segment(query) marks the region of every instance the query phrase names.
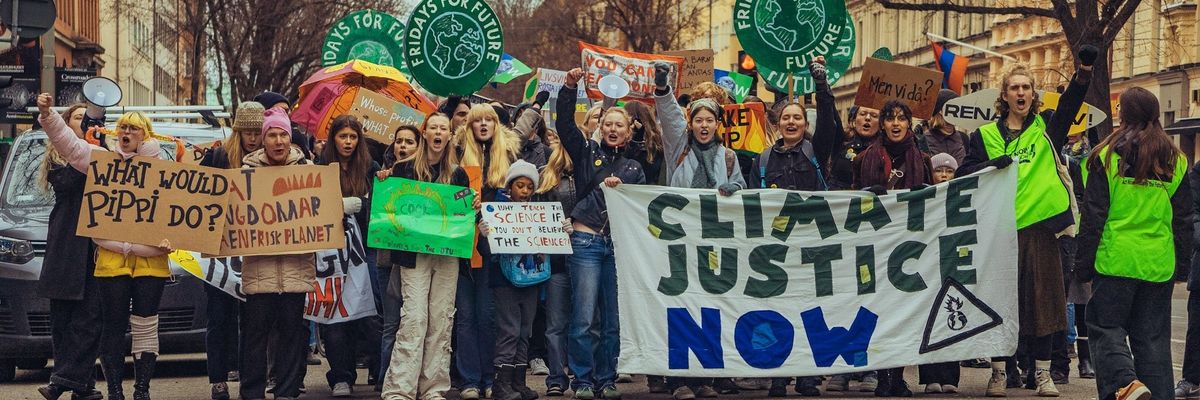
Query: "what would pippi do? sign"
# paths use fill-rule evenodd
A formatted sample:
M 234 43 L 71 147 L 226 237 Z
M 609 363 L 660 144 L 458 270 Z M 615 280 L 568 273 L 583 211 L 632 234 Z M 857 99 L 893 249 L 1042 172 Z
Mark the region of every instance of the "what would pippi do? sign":
M 322 46 L 322 66 L 327 67 L 358 59 L 376 64 L 394 67 L 408 75 L 401 41 L 404 34 L 404 25 L 390 14 L 377 10 L 368 9 L 353 12 L 332 25 Z
M 735 32 L 744 49 L 760 65 L 774 71 L 795 73 L 805 69 L 814 56 L 827 54 L 835 48 L 841 38 L 847 13 L 844 0 L 736 0 L 733 11 Z
M 716 191 L 635 185 L 604 188 L 616 257 L 620 346 L 619 372 L 688 377 L 774 377 L 827 375 L 1006 355 L 1015 351 L 1018 333 L 1016 229 L 1014 207 L 1017 171 L 991 169 L 917 191 L 897 191 L 881 197 L 865 192 L 803 192 L 774 189 L 742 190 L 731 196 L 719 196 Z
M 409 18 L 404 42 L 406 59 L 413 77 L 427 90 L 439 96 L 470 95 L 481 88 L 491 80 L 500 64 L 503 54 L 503 31 L 499 20 L 491 8 L 482 0 L 425 0 L 418 5 Z

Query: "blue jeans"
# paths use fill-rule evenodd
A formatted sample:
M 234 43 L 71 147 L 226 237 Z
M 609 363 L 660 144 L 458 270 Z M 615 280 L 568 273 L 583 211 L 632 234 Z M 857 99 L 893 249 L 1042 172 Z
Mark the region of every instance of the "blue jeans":
M 571 283 L 569 271 L 553 274 L 544 286 L 546 295 L 545 301 L 546 323 L 546 361 L 550 372 L 546 379 L 546 387 L 557 386 L 565 388 L 569 383 L 567 375 L 564 371 L 567 361 L 567 329 L 571 315 Z
M 605 387 L 614 383 L 616 362 L 619 350 L 619 334 L 615 261 L 611 237 L 578 232 L 570 234 L 574 254 L 569 257 L 567 262 L 572 285 L 572 313 L 569 331 L 568 354 L 570 368 L 575 374 L 574 388 L 589 387 Z
M 1078 336 L 1076 325 L 1075 305 L 1068 303 L 1067 306 L 1067 316 L 1068 320 L 1067 331 L 1067 342 L 1070 346 L 1074 344 Z
M 382 308 L 379 310 L 382 317 L 381 357 L 380 358 L 381 367 L 377 382 L 383 382 L 384 376 L 389 365 L 395 342 L 401 316 L 401 312 L 402 298 L 395 296 L 387 295 L 388 283 L 394 267 L 390 266 L 380 266 L 379 271 L 380 279 L 383 284 L 382 289 L 378 292 L 378 296 L 382 299 Z
M 492 385 L 494 370 L 493 363 L 496 329 L 492 291 L 488 284 L 488 269 L 471 269 L 465 272 L 461 271 L 457 285 L 455 327 L 457 350 L 454 354 L 457 369 L 462 378 L 462 388 L 486 389 Z

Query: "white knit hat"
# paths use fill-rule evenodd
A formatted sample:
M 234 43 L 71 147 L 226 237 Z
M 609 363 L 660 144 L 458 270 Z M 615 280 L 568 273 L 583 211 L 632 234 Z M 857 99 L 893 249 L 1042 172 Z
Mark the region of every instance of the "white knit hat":
M 516 178 L 523 177 L 529 178 L 532 182 L 534 187 L 539 186 L 539 176 L 537 168 L 532 164 L 523 160 L 518 160 L 511 164 L 505 182 L 505 188 L 509 187 Z
M 934 155 L 931 159 L 932 168 L 936 169 L 940 167 L 948 167 L 956 171 L 958 168 L 958 163 L 956 159 L 952 156 L 946 153 L 941 153 Z

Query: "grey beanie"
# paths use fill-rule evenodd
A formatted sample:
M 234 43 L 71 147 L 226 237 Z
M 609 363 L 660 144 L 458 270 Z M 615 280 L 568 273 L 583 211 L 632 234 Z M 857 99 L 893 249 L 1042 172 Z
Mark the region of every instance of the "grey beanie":
M 508 188 L 514 180 L 520 177 L 525 177 L 530 179 L 536 188 L 539 184 L 539 174 L 536 166 L 524 160 L 517 160 L 516 162 L 512 163 L 508 171 L 505 183 L 505 188 Z

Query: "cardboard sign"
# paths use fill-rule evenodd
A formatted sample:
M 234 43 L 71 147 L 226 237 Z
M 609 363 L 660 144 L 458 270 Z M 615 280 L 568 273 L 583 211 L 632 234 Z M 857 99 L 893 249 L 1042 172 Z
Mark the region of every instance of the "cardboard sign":
M 231 169 L 226 232 L 221 238 L 221 255 L 258 255 L 299 254 L 331 249 L 342 249 L 347 240 L 342 226 L 343 212 L 338 163 L 323 166 L 309 165 Z
M 693 87 L 702 83 L 711 81 L 714 68 L 714 52 L 710 49 L 703 49 L 701 50 L 694 50 L 672 51 L 664 52 L 665 55 L 684 57 L 684 62 L 680 80 L 675 91 L 677 96 L 690 92 Z
M 620 100 L 652 100 L 656 86 L 654 82 L 654 62 L 659 61 L 668 63 L 673 67 L 668 79 L 668 85 L 674 86 L 681 81 L 684 57 L 648 54 L 624 51 L 593 45 L 580 41 L 579 46 L 581 50 L 582 63 L 585 74 L 584 80 L 588 96 L 594 99 L 603 99 L 603 95 L 598 88 L 598 82 L 604 76 L 615 74 L 629 83 L 630 91 L 628 95 Z
M 404 125 L 420 126 L 425 118 L 425 114 L 402 103 L 394 100 L 384 95 L 364 88 L 360 88 L 348 114 L 358 117 L 367 136 L 381 143 L 390 144 L 397 128 Z
M 486 238 L 492 253 L 501 254 L 573 254 L 569 237 L 563 228 L 565 217 L 561 203 L 555 202 L 529 202 L 523 203 L 505 202 L 495 203 L 489 202 L 482 205 L 482 218 L 490 230 Z
M 847 13 L 847 8 L 844 0 L 816 0 L 794 1 L 764 0 L 734 0 L 733 19 L 734 31 L 741 46 L 761 66 L 784 73 L 797 71 L 806 68 L 808 61 L 816 55 L 825 54 L 838 43 Z
M 135 157 L 123 161 L 115 152 L 92 151 L 77 229 L 77 235 L 160 247 L 165 239 L 173 248 L 215 253 L 220 250 L 219 244 L 226 225 L 226 203 L 233 184 L 222 169 L 194 166 L 147 157 Z
M 768 122 L 766 118 L 764 103 L 748 103 L 746 104 L 730 104 L 724 106 L 724 119 L 720 135 L 724 138 L 726 147 L 743 153 L 759 154 L 771 145 L 766 134 L 766 126 Z
M 855 100 L 855 105 L 876 109 L 881 109 L 886 102 L 893 99 L 902 101 L 910 107 L 915 118 L 927 119 L 932 116 L 943 75 L 939 71 L 905 65 L 869 57 L 862 68 L 862 75 Z
M 550 94 L 549 100 L 542 110 L 547 126 L 554 127 L 558 117 L 555 105 L 557 101 L 559 91 L 565 83 L 566 71 L 543 68 L 539 68 L 535 74 L 527 81 L 523 101 L 531 103 L 538 93 L 545 91 Z M 583 85 L 578 85 L 576 95 L 576 112 L 586 112 L 590 106 L 590 100 Z
M 472 255 L 475 232 L 475 211 L 472 207 L 474 198 L 472 190 L 459 186 L 431 183 L 394 177 L 375 184 L 372 198 L 368 245 L 373 248 L 397 250 L 462 258 L 468 258 Z
M 988 88 L 950 100 L 944 106 L 942 112 L 945 120 L 960 130 L 971 132 L 988 123 L 996 121 L 1001 117 L 995 107 L 995 102 L 999 98 L 1000 90 L 996 88 Z M 1098 125 L 1105 120 L 1108 116 L 1097 107 L 1084 103 L 1078 111 L 1068 134 L 1077 134 Z M 1054 92 L 1047 92 L 1038 90 L 1038 94 L 1042 102 L 1041 111 L 1057 109 L 1058 102 L 1060 95 Z

